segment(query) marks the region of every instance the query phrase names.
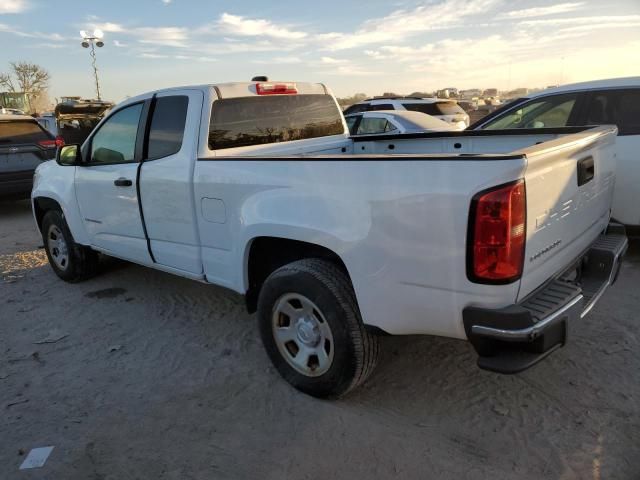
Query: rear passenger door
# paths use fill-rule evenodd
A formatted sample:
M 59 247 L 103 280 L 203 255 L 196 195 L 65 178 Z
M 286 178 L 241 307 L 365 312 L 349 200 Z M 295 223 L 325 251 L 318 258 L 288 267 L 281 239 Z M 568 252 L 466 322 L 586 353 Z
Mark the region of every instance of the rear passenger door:
M 617 220 L 628 225 L 640 225 L 640 209 L 637 204 L 637 200 L 640 196 L 640 88 L 622 88 L 613 90 L 595 91 L 589 93 L 586 109 L 581 123 L 588 125 L 599 125 L 608 124 L 617 125 L 619 132 L 616 141 L 617 158 L 616 175 L 616 186 L 614 192 L 613 211 L 612 215 Z
M 197 153 L 198 131 L 203 101 L 202 91 L 185 89 L 164 92 L 155 96 L 152 102 L 140 176 L 140 193 L 143 216 L 153 260 L 158 264 L 198 276 L 202 273 L 202 261 L 196 219 L 196 210 L 201 207 L 194 202 L 193 183 L 193 172 Z

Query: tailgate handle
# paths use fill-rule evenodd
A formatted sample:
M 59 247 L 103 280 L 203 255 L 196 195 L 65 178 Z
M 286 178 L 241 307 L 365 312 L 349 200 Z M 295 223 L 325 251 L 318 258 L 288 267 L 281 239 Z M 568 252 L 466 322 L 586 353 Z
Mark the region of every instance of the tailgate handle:
M 579 187 L 589 182 L 594 178 L 595 174 L 595 166 L 593 157 L 589 156 L 578 161 L 577 164 L 577 181 Z

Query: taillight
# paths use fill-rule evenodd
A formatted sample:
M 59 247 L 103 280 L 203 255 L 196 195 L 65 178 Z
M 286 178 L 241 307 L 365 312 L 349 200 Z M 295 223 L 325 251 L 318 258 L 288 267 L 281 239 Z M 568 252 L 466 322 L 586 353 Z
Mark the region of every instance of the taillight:
M 470 214 L 467 270 L 470 280 L 481 283 L 503 284 L 513 282 L 521 277 L 523 265 L 526 234 L 526 192 L 524 180 L 520 180 L 479 193 L 473 198 Z
M 286 94 L 298 94 L 296 83 L 291 82 L 283 83 L 273 83 L 256 83 L 256 93 L 259 95 Z
M 63 137 L 59 135 L 55 137 L 55 143 L 56 147 L 61 147 L 65 145 L 65 141 Z
M 38 142 L 38 145 L 44 148 L 55 148 L 57 147 L 56 140 L 52 140 L 46 139 L 48 140 L 43 140 Z

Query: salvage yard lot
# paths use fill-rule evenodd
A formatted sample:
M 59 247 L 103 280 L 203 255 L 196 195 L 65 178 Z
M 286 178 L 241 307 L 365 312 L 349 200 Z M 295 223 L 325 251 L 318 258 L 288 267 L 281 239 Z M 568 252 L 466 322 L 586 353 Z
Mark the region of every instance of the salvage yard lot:
M 611 288 L 587 318 L 572 328 L 570 343 L 535 368 L 517 376 L 501 376 L 477 370 L 472 347 L 461 341 L 422 337 L 384 337 L 380 366 L 365 385 L 341 401 L 329 402 L 302 395 L 280 379 L 261 346 L 255 318 L 245 313 L 242 298 L 229 291 L 117 261 L 106 261 L 100 276 L 75 286 L 59 280 L 48 266 L 26 202 L 0 203 L 0 479 L 85 479 L 406 478 L 631 479 L 640 477 L 640 368 L 638 320 L 640 301 L 640 247 L 633 242 L 617 284 Z M 18 472 L 25 455 L 34 447 L 55 446 L 43 469 Z

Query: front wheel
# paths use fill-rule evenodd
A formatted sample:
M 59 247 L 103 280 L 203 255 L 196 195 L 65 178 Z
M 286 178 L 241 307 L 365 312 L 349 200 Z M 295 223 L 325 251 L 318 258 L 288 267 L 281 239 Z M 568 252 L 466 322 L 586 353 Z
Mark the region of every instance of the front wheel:
M 45 250 L 50 264 L 57 276 L 68 282 L 77 282 L 87 279 L 96 273 L 98 265 L 98 256 L 96 252 L 87 247 L 75 243 L 61 211 L 51 210 L 44 215 L 41 228 Z
M 377 337 L 366 330 L 362 322 L 353 289 L 345 273 L 329 261 L 318 259 L 305 259 L 288 264 L 276 270 L 266 280 L 260 292 L 258 304 L 258 318 L 262 340 L 273 363 L 281 375 L 297 389 L 316 397 L 340 397 L 365 381 L 375 367 L 379 349 Z

